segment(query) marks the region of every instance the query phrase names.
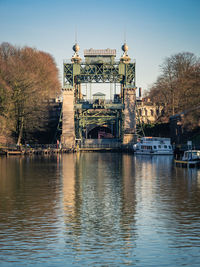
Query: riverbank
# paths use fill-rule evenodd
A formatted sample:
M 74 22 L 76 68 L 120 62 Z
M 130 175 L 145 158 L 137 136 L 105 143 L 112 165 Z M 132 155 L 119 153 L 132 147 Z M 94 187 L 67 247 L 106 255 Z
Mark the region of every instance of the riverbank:
M 37 145 L 38 144 L 31 146 L 28 145 L 24 146 L 8 145 L 10 146 L 0 146 L 0 156 L 21 155 L 48 155 L 63 154 L 67 153 L 86 152 L 127 152 L 134 153 L 133 148 L 132 146 L 123 145 L 114 147 L 102 146 L 94 146 L 82 147 L 62 148 L 58 148 L 57 145 L 53 144 Z M 174 146 L 174 155 L 176 159 L 178 159 L 182 158 L 182 156 L 185 150 L 187 150 L 187 145 L 176 145 L 178 146 Z M 195 149 L 200 149 L 200 148 L 195 147 Z
M 51 144 L 39 145 L 38 144 L 32 145 L 26 145 L 17 146 L 13 144 L 13 145 L 4 146 L 0 146 L 0 155 L 7 155 L 5 156 L 14 155 L 47 155 L 62 154 L 66 153 L 87 152 L 128 152 L 133 153 L 133 146 L 129 146 L 121 144 L 117 146 L 101 145 L 88 146 L 78 147 L 80 146 L 69 148 L 59 147 L 55 144 Z
M 50 155 L 62 153 L 73 153 L 77 151 L 74 149 L 67 149 L 47 148 L 23 148 L 17 149 L 5 148 L 1 148 L 0 151 L 0 156 L 2 155 L 6 156 L 15 155 Z

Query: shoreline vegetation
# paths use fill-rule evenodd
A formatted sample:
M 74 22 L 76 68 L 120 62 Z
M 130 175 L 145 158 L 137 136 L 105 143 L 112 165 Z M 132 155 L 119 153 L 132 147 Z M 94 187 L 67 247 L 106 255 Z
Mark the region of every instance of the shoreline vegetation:
M 48 112 L 49 100 L 61 94 L 61 85 L 59 81 L 58 70 L 52 56 L 45 52 L 28 47 L 19 48 L 8 43 L 2 43 L 0 46 L 0 143 L 19 144 L 27 142 L 40 142 L 41 133 L 47 131 L 49 116 Z
M 200 58 L 189 52 L 181 52 L 183 53 L 178 53 L 166 58 L 160 67 L 160 74 L 155 82 L 146 94 L 146 95 L 152 102 L 162 106 L 163 110 L 162 114 L 159 119 L 160 122 L 168 122 L 170 118 L 174 116 L 181 115 L 182 117 L 182 125 L 184 129 L 190 131 L 195 129 L 200 126 L 200 64 Z

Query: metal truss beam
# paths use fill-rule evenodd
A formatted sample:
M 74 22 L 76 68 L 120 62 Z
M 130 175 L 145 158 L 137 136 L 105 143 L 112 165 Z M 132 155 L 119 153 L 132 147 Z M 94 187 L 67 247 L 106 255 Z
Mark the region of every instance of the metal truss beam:
M 64 63 L 64 72 L 65 82 L 70 84 L 73 85 L 73 83 L 79 84 L 82 83 L 123 83 L 129 84 L 133 83 L 133 82 L 135 78 L 135 63 L 130 63 L 126 64 L 122 63 L 105 64 L 99 64 L 95 63 L 93 64 L 79 63 L 81 64 Z

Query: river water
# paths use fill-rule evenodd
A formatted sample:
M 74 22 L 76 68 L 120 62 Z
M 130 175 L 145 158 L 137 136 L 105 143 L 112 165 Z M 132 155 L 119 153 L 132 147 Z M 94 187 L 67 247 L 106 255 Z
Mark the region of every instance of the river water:
M 148 266 L 199 266 L 200 262 L 200 170 L 175 167 L 171 156 L 135 156 L 130 154 L 110 153 L 82 153 L 78 154 L 66 154 L 53 157 L 17 157 L 13 156 L 0 158 L 0 266 L 139 266 L 143 267 Z

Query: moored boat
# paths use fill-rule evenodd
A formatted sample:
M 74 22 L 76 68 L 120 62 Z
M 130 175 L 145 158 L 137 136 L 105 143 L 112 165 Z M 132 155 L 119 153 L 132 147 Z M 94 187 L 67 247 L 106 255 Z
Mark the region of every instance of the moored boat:
M 137 154 L 156 155 L 173 155 L 173 149 L 172 147 L 170 138 L 154 137 L 142 137 L 137 144 L 134 145 L 134 153 Z
M 200 150 L 186 150 L 188 151 L 184 151 L 184 153 L 182 159 L 177 160 L 177 159 L 174 160 L 177 166 L 178 165 L 191 167 L 192 166 L 200 166 Z

